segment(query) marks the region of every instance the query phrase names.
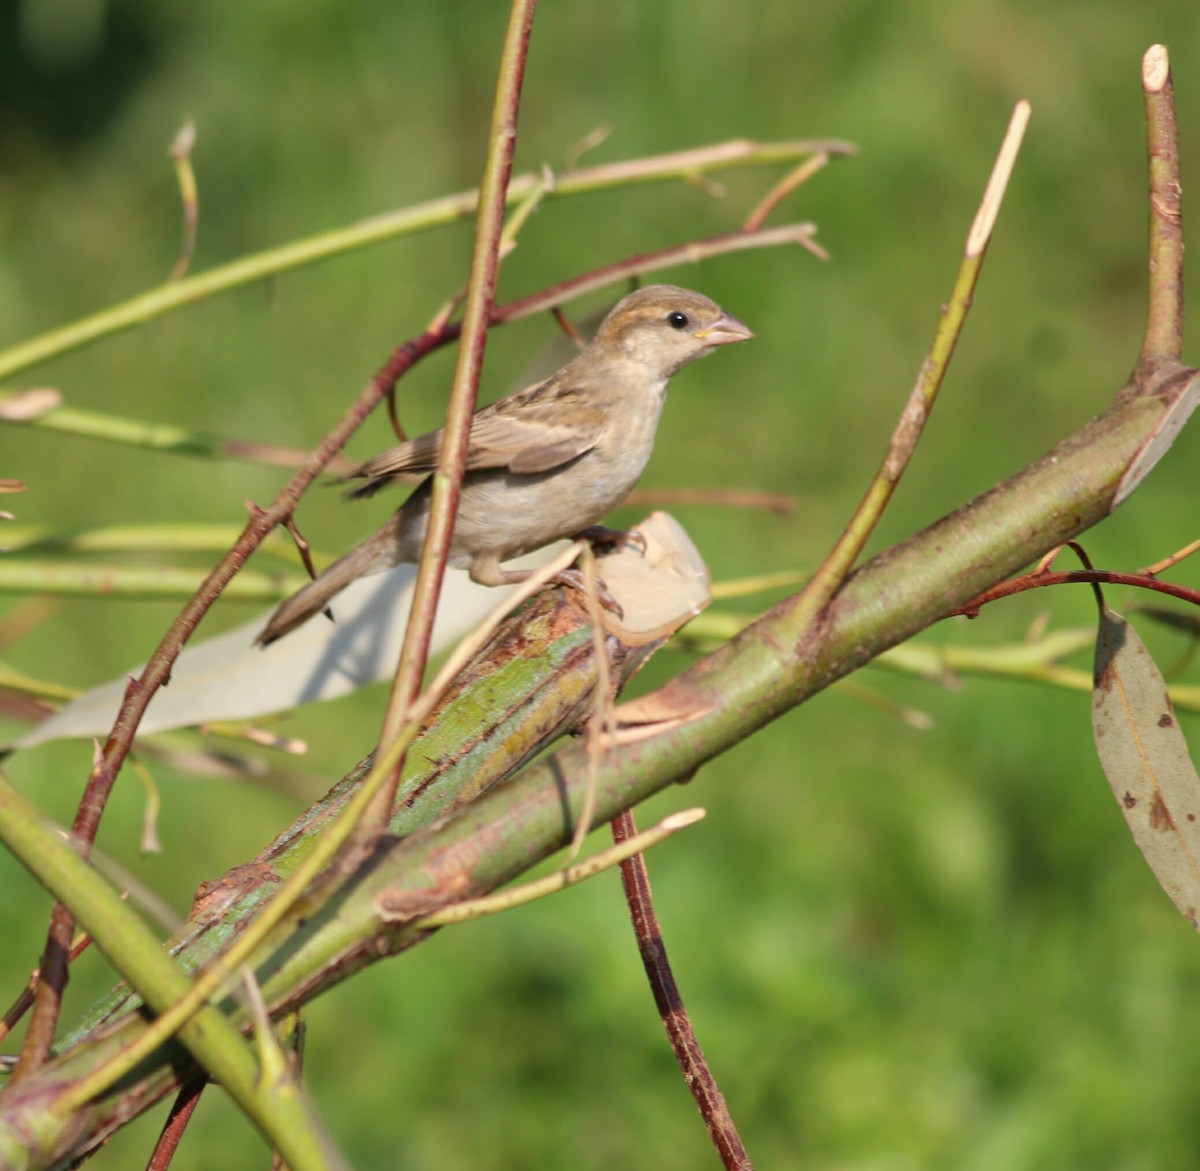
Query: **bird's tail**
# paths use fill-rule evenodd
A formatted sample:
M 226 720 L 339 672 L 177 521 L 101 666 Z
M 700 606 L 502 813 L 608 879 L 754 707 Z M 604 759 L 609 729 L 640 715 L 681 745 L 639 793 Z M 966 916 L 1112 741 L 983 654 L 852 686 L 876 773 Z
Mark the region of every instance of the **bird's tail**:
M 257 644 L 266 646 L 289 633 L 317 613 L 326 610 L 331 600 L 356 579 L 383 572 L 401 563 L 399 532 L 400 516 L 398 512 L 381 528 L 328 568 L 278 607 L 256 640 Z

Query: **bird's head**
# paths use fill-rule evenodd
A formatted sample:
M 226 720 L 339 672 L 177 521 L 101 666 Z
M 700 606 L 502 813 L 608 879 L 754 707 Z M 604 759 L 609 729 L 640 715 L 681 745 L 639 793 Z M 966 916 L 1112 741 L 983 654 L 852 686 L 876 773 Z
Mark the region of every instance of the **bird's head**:
M 614 349 L 645 366 L 656 378 L 667 379 L 689 362 L 710 353 L 718 346 L 753 338 L 751 330 L 704 295 L 671 285 L 650 285 L 627 295 L 607 315 L 597 331 L 594 344 Z

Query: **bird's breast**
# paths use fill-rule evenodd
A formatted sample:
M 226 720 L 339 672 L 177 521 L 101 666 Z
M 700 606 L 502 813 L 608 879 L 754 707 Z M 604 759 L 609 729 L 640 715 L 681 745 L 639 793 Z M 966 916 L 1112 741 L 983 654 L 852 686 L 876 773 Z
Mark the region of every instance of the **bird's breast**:
M 609 403 L 609 417 L 596 443 L 576 458 L 550 470 L 532 475 L 515 474 L 505 469 L 473 471 L 465 476 L 451 549 L 451 563 L 464 567 L 479 552 L 497 552 L 502 561 L 530 552 L 596 524 L 624 500 L 637 481 L 651 456 L 666 384 L 653 384 L 634 402 Z M 423 532 L 425 516 L 412 529 Z

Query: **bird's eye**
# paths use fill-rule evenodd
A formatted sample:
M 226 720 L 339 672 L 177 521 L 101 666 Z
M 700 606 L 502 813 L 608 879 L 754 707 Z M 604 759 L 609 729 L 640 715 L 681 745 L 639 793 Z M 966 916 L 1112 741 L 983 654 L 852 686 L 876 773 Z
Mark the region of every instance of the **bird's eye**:
M 689 319 L 687 315 L 680 311 L 673 311 L 668 314 L 666 319 L 668 323 L 673 329 L 680 330 L 687 328 L 689 324 Z

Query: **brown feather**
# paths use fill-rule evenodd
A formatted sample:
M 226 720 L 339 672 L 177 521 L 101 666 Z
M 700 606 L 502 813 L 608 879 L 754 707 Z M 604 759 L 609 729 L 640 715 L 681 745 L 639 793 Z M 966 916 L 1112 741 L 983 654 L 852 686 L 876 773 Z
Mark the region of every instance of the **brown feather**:
M 593 527 L 630 492 L 650 456 L 669 378 L 684 366 L 723 345 L 753 336 L 747 328 L 705 296 L 671 286 L 654 284 L 624 297 L 602 322 L 593 341 L 555 375 L 480 410 L 472 420 L 462 490 L 449 553 L 449 565 L 468 570 L 475 581 L 491 586 L 523 579 L 527 571 L 503 569 L 503 562 Z M 277 610 L 257 641 L 270 643 L 325 607 L 352 579 L 419 558 L 431 506 L 431 481 L 427 477 L 383 527 Z M 432 473 L 444 432 L 440 430 L 397 445 L 364 463 L 349 478 L 367 481 L 349 494 L 368 497 L 397 477 Z

